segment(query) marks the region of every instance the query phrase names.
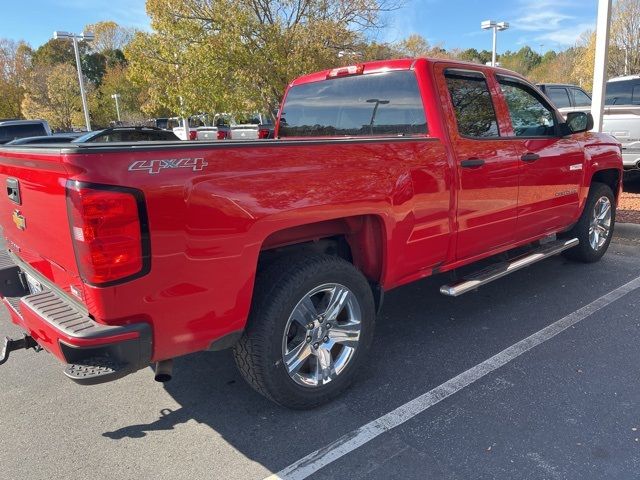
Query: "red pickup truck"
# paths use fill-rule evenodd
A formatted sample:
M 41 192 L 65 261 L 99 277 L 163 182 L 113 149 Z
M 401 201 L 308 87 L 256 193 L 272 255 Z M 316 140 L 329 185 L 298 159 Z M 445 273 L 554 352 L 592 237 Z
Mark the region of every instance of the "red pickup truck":
M 368 63 L 311 74 L 290 83 L 283 101 L 275 140 L 254 142 L 94 144 L 1 147 L 0 180 L 7 186 L 7 197 L 0 201 L 0 217 L 7 243 L 0 267 L 0 292 L 14 322 L 25 330 L 25 338 L 5 340 L 0 364 L 17 348 L 44 348 L 66 364 L 65 375 L 82 384 L 110 381 L 155 363 L 157 380 L 171 378 L 171 359 L 193 352 L 232 347 L 239 369 L 254 388 L 279 404 L 301 409 L 324 403 L 347 387 L 366 358 L 384 291 L 438 273 L 452 270 L 497 255 L 500 261 L 442 287 L 442 294 L 457 296 L 558 252 L 583 262 L 595 262 L 605 253 L 611 239 L 622 172 L 620 144 L 610 136 L 590 132 L 593 118 L 579 111 L 564 119 L 539 90 L 514 72 L 445 60 L 413 59 Z

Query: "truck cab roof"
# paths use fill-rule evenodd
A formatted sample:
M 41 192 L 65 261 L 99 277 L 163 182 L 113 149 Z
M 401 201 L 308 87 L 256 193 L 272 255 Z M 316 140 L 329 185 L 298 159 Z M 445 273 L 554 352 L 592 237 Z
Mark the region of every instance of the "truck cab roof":
M 288 87 L 325 80 L 334 76 L 341 76 L 345 74 L 340 71 L 351 68 L 362 68 L 361 74 L 371 74 L 402 70 L 409 70 L 415 67 L 418 62 L 424 62 L 428 64 L 445 63 L 462 68 L 467 67 L 471 67 L 475 70 L 492 70 L 512 77 L 523 78 L 520 74 L 500 67 L 493 67 L 471 62 L 454 60 L 424 57 L 419 57 L 415 58 L 410 58 L 365 62 L 337 68 L 320 71 L 299 77 L 290 83 Z

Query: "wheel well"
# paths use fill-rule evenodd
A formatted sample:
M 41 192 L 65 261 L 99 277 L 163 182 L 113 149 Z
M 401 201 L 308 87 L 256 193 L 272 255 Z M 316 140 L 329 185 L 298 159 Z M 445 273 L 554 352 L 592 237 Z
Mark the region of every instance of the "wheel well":
M 384 263 L 384 233 L 382 220 L 378 217 L 373 215 L 360 216 L 343 218 L 297 226 L 276 232 L 267 237 L 263 243 L 259 257 L 258 268 L 261 269 L 275 260 L 286 256 L 308 252 L 338 256 L 350 262 L 360 270 L 372 285 L 377 304 L 382 299 L 381 287 Z
M 602 170 L 598 171 L 593 175 L 591 183 L 596 182 L 602 183 L 608 185 L 612 190 L 617 199 L 619 191 L 620 173 L 617 169 L 609 169 L 607 170 Z

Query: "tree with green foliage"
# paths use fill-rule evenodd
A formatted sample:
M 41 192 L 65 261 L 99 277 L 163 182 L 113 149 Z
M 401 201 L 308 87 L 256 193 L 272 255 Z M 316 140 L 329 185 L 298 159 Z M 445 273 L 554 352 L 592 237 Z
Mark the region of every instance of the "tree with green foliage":
M 542 57 L 529 46 L 525 46 L 516 52 L 508 51 L 501 55 L 500 55 L 498 60 L 501 66 L 508 69 L 516 71 L 524 75 L 526 75 L 541 63 Z
M 78 45 L 83 73 L 91 83 L 97 86 L 102 82 L 102 78 L 108 67 L 124 64 L 126 61 L 123 52 L 118 49 L 101 49 L 100 51 L 92 49 L 92 43 L 80 41 Z M 33 52 L 33 62 L 34 66 L 50 66 L 62 64 L 66 64 L 75 65 L 75 55 L 72 42 L 61 39 L 51 39 Z
M 309 0 L 293 2 L 286 0 L 236 2 L 232 0 L 147 0 L 147 11 L 151 18 L 152 33 L 138 32 L 125 51 L 130 61 L 131 75 L 136 82 L 149 86 L 153 103 L 187 114 L 199 111 L 244 111 L 259 110 L 273 113 L 278 107 L 281 96 L 290 79 L 309 72 L 335 66 L 339 61 L 338 52 L 355 52 L 364 39 L 364 34 L 379 26 L 381 13 L 395 6 L 384 0 Z
M 30 71 L 25 83 L 25 94 L 22 103 L 22 110 L 25 117 L 35 119 L 46 119 L 53 129 L 71 130 L 73 126 L 83 124 L 82 106 L 76 70 L 73 66 L 67 63 L 62 63 L 52 66 L 36 66 Z
M 21 105 L 24 94 L 23 79 L 31 65 L 32 49 L 24 42 L 17 42 L 6 39 L 0 39 L 0 118 L 19 118 L 22 116 Z
M 84 32 L 90 32 L 94 34 L 94 39 L 91 43 L 92 50 L 99 53 L 107 54 L 114 51 L 122 51 L 132 39 L 135 33 L 135 29 L 124 27 L 113 21 L 101 21 L 96 23 L 85 25 Z
M 470 62 L 482 64 L 486 64 L 492 61 L 492 53 L 486 50 L 479 51 L 474 48 L 469 48 L 458 53 L 456 56 L 457 59 Z
M 145 90 L 136 85 L 128 78 L 126 65 L 118 65 L 107 69 L 104 75 L 100 88 L 95 90 L 89 100 L 92 122 L 96 128 L 109 126 L 113 121 L 117 120 L 117 114 L 112 94 L 119 94 L 119 104 L 122 122 L 129 124 L 143 124 L 145 117 L 140 107 L 145 101 Z

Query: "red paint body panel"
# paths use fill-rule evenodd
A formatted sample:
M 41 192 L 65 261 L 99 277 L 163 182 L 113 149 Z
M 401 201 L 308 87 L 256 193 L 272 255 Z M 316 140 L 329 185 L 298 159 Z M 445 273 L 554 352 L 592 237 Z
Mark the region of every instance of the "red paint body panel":
M 567 228 L 579 217 L 594 172 L 604 169 L 623 171 L 618 143 L 605 135 L 583 134 L 571 138 L 529 141 L 501 139 L 482 142 L 459 137 L 438 61 L 421 59 L 365 64 L 365 74 L 397 69 L 414 69 L 422 96 L 430 132 L 424 136 L 243 142 L 92 146 L 88 147 L 0 149 L 0 183 L 11 177 L 21 181 L 23 204 L 19 206 L 0 198 L 0 219 L 11 250 L 66 292 L 77 286 L 90 315 L 99 323 L 118 325 L 147 322 L 153 328 L 153 360 L 165 359 L 208 348 L 215 340 L 244 328 L 249 311 L 260 250 L 336 235 L 344 235 L 351 247 L 355 265 L 386 290 L 429 275 L 453 268 Z M 72 246 L 65 201 L 65 180 L 129 187 L 141 190 L 146 205 L 151 245 L 151 265 L 149 274 L 111 287 L 86 286 L 79 277 Z M 15 322 L 36 336 L 51 353 L 60 354 L 48 339 L 56 332 L 38 331 L 37 318 L 13 316 Z M 508 114 L 492 82 L 501 130 L 510 128 Z M 480 155 L 488 161 L 481 169 L 462 171 L 459 161 Z M 525 167 L 519 159 L 524 150 L 539 152 L 545 161 Z M 14 209 L 20 209 L 27 221 L 26 230 L 20 230 L 10 221 Z M 177 162 L 185 168 L 159 168 L 160 160 L 198 159 L 197 163 Z M 326 80 L 326 71 L 300 78 L 290 85 Z M 154 166 L 154 170 L 128 170 L 132 164 Z M 494 70 L 473 65 L 491 78 Z M 582 164 L 581 170 L 566 170 L 573 164 Z M 557 198 L 557 191 L 572 193 Z

